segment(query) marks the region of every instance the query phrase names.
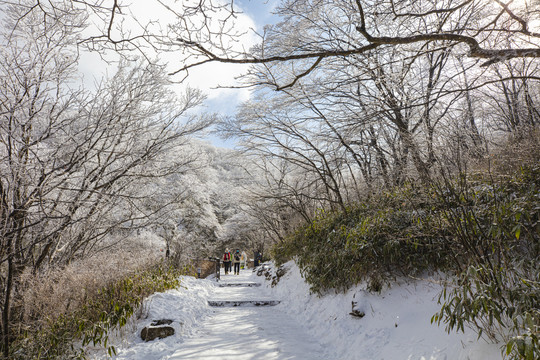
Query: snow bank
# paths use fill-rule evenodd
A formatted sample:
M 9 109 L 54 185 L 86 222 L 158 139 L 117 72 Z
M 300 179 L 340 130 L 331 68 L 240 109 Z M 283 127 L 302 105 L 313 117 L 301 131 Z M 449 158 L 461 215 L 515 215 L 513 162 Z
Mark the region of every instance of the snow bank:
M 447 334 L 443 326 L 431 325 L 431 316 L 441 308 L 437 301 L 441 288 L 438 284 L 428 279 L 407 284 L 397 284 L 379 294 L 373 294 L 366 291 L 364 285 L 357 286 L 343 294 L 330 293 L 320 298 L 311 294 L 297 267 L 292 261 L 284 265 L 287 271 L 275 287 L 271 287 L 271 281 L 263 281 L 264 277 L 248 274 L 245 280 L 262 281 L 264 286 L 249 291 L 261 291 L 261 295 L 280 300 L 281 304 L 266 310 L 274 309 L 284 313 L 306 330 L 308 339 L 287 334 L 289 340 L 298 342 L 297 348 L 312 340 L 322 345 L 322 358 L 330 360 L 491 360 L 502 359 L 500 346 L 479 340 L 473 331 Z M 136 321 L 131 331 L 125 336 L 121 345 L 117 344 L 118 359 L 141 360 L 176 359 L 175 352 L 185 347 L 185 339 L 197 335 L 208 321 L 214 312 L 207 302 L 218 287 L 215 281 L 182 277 L 182 288 L 155 294 L 145 302 L 145 318 Z M 143 328 L 158 319 L 172 319 L 176 335 L 157 341 L 145 342 L 140 339 L 139 334 Z M 280 328 L 285 322 L 267 320 L 263 317 L 257 317 L 256 323 L 261 322 L 266 331 L 272 333 L 282 333 L 288 330 Z M 206 344 L 188 357 L 198 359 L 199 352 L 211 346 L 225 346 L 214 343 Z M 106 354 L 102 351 L 88 358 L 94 359 L 107 359 Z M 362 317 L 350 316 L 353 300 L 356 312 L 366 314 Z M 297 356 L 288 358 L 301 359 Z
M 304 281 L 297 266 L 292 261 L 284 265 L 287 271 L 278 284 L 272 288 L 269 280 L 265 283 L 267 292 L 283 302 L 278 306 L 304 326 L 328 351 L 327 356 L 332 359 L 377 360 L 381 359 L 392 360 L 404 359 L 409 360 L 491 360 L 502 359 L 500 345 L 490 344 L 481 339 L 477 341 L 477 334 L 467 329 L 465 333 L 447 333 L 442 325 L 431 324 L 431 318 L 440 308 L 437 301 L 441 286 L 427 279 L 411 284 L 396 284 L 392 288 L 383 290 L 381 294 L 373 294 L 366 291 L 363 285 L 356 286 L 344 294 L 328 294 L 320 298 L 310 294 L 309 287 Z M 356 302 L 356 310 L 365 314 L 363 318 L 351 316 L 352 301 Z
M 144 318 L 136 321 L 131 332 L 124 337 L 121 344 L 113 344 L 117 351 L 117 356 L 113 359 L 140 360 L 162 359 L 170 355 L 182 345 L 184 337 L 192 335 L 194 331 L 207 316 L 212 312 L 207 302 L 208 297 L 217 283 L 209 280 L 197 279 L 187 276 L 181 276 L 181 288 L 161 293 L 156 293 L 145 300 L 144 307 Z M 148 342 L 144 342 L 140 337 L 141 330 L 153 321 L 153 320 L 168 319 L 173 320 L 172 326 L 175 330 L 175 335 L 162 339 Z M 91 359 L 107 359 L 106 355 L 102 350 L 90 356 Z

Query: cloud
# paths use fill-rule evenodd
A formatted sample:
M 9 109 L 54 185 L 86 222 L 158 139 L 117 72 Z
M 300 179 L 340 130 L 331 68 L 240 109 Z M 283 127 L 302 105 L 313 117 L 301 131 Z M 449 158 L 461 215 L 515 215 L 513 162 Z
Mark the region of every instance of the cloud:
M 235 10 L 239 12 L 233 17 L 230 16 L 230 8 L 224 0 L 213 0 L 214 5 L 223 5 L 223 7 L 210 14 L 205 14 L 207 18 L 200 13 L 190 18 L 189 23 L 196 29 L 201 29 L 200 33 L 195 31 L 188 34 L 179 29 L 177 37 L 186 38 L 196 41 L 209 50 L 221 56 L 230 56 L 235 53 L 240 54 L 248 50 L 260 41 L 254 30 L 257 28 L 256 21 L 235 4 Z M 249 96 L 249 91 L 245 89 L 232 89 L 227 87 L 240 87 L 239 77 L 247 72 L 249 66 L 241 64 L 226 64 L 217 62 L 202 65 L 189 70 L 186 84 L 202 89 L 210 99 L 236 94 L 237 100 L 247 100 Z M 182 60 L 182 49 L 178 44 L 176 50 L 162 55 L 160 60 L 168 62 L 171 72 L 185 65 Z M 219 35 L 225 27 L 225 32 L 232 35 L 232 37 Z M 223 53 L 222 49 L 228 49 L 227 54 Z M 179 77 L 186 76 L 182 72 Z
M 166 34 L 167 38 L 153 38 L 141 48 L 149 59 L 155 60 L 167 66 L 166 71 L 173 72 L 185 64 L 186 50 L 175 38 L 185 36 L 201 41 L 205 47 L 211 48 L 212 44 L 208 41 L 210 33 L 218 33 L 225 22 L 227 30 L 239 35 L 235 38 L 221 37 L 221 46 L 237 52 L 244 52 L 259 42 L 259 38 L 255 33 L 255 29 L 262 27 L 256 23 L 255 15 L 262 19 L 266 16 L 264 9 L 258 2 L 245 2 L 240 5 L 249 6 L 248 12 L 234 4 L 238 12 L 235 17 L 229 17 L 228 7 L 224 7 L 204 18 L 201 13 L 193 13 L 188 22 L 182 15 L 184 10 L 183 6 L 198 4 L 199 0 L 176 1 L 172 0 L 152 1 L 141 1 L 123 2 L 125 8 L 115 16 L 115 23 L 122 28 L 123 36 L 138 36 L 146 31 L 153 34 Z M 190 69 L 187 78 L 180 84 L 173 86 L 180 93 L 188 86 L 200 89 L 208 96 L 207 110 L 232 114 L 236 105 L 250 98 L 250 89 L 232 89 L 242 85 L 237 79 L 249 69 L 248 65 L 236 64 L 210 63 Z M 113 74 L 116 70 L 116 64 L 108 64 L 100 59 L 97 53 L 82 52 L 79 67 L 84 76 L 86 86 L 90 86 L 108 73 Z M 91 20 L 92 25 L 85 32 L 85 36 L 100 34 L 108 25 L 109 17 L 100 18 L 96 17 Z M 198 22 L 207 26 L 200 26 L 200 31 L 187 34 L 184 27 L 188 24 L 197 29 Z M 121 38 L 120 29 L 114 28 L 112 34 L 113 39 L 117 40 Z M 227 5 L 226 0 L 212 0 L 213 5 Z M 116 59 L 119 57 L 112 51 L 107 51 L 108 59 Z M 175 82 L 184 78 L 185 73 L 170 78 Z

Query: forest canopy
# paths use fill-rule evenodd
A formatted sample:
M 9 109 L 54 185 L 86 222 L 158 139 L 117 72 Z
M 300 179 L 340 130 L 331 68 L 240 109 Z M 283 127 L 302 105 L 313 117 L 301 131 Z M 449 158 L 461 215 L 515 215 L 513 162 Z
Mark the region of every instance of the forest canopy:
M 483 200 L 494 206 L 492 214 L 499 214 L 497 194 L 489 193 L 490 185 L 512 204 L 512 186 L 516 186 L 527 201 L 538 195 L 523 178 L 538 171 L 537 145 L 539 120 L 540 0 L 275 0 L 271 24 L 254 24 L 239 3 L 225 0 L 145 1 L 144 5 L 118 0 L 0 0 L 0 277 L 2 313 L 2 352 L 7 359 L 12 342 L 20 341 L 23 331 L 11 325 L 39 321 L 27 301 L 32 277 L 52 277 L 75 264 L 88 264 L 108 252 L 122 259 L 143 258 L 154 264 L 166 255 L 182 266 L 194 259 L 219 254 L 227 245 L 265 251 L 275 244 L 283 257 L 304 256 L 295 246 L 307 240 L 306 248 L 317 243 L 309 235 L 322 223 L 348 221 L 358 212 L 377 222 L 385 216 L 373 213 L 389 195 L 437 186 L 440 203 L 449 200 L 444 195 L 453 188 L 457 194 L 448 208 L 435 212 L 442 223 L 457 219 L 452 205 L 474 219 L 473 203 L 484 211 Z M 208 103 L 203 91 L 186 85 L 196 71 L 225 66 L 238 65 L 240 77 L 221 86 L 250 91 L 233 114 L 220 114 L 220 109 L 203 109 Z M 201 140 L 210 131 L 236 144 L 235 150 L 217 148 Z M 396 215 L 410 217 L 414 210 L 433 211 L 428 189 L 417 209 L 405 208 Z M 521 254 L 523 238 L 506 218 L 514 254 Z M 517 320 L 516 332 L 529 317 L 538 330 L 538 308 Z M 98 75 L 85 73 L 81 63 L 92 56 Z M 474 179 L 478 173 L 485 180 L 480 191 L 461 179 Z M 538 242 L 534 215 L 529 223 L 527 239 Z M 444 238 L 457 224 L 439 224 Z M 470 273 L 469 264 L 459 264 L 458 277 Z M 492 254 L 472 257 L 483 267 Z M 69 305 L 61 304 L 57 313 L 67 313 Z M 510 182 L 498 189 L 495 178 Z M 315 235 L 328 234 L 334 230 L 331 226 Z M 487 230 L 469 223 L 471 231 Z M 474 197 L 487 191 L 487 200 Z M 520 263 L 523 275 L 531 269 Z M 534 264 L 534 253 L 524 260 Z M 515 209 L 504 214 L 525 214 Z M 340 250 L 350 256 L 349 245 Z M 455 315 L 448 304 L 446 315 Z

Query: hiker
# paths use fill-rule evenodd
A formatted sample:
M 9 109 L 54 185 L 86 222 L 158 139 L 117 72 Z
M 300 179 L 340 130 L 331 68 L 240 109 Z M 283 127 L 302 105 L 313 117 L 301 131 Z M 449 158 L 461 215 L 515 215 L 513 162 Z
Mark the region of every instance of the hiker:
M 235 253 L 234 253 L 232 261 L 233 261 L 234 267 L 234 273 L 235 275 L 239 275 L 240 267 L 241 255 L 239 249 L 236 249 Z
M 260 251 L 256 251 L 254 258 L 254 267 L 258 267 L 260 262 L 262 259 L 262 255 Z
M 225 271 L 226 276 L 231 269 L 231 254 L 228 248 L 224 251 L 223 259 L 225 270 Z
M 241 263 L 240 265 L 241 269 L 247 269 L 247 261 L 248 261 L 246 252 L 244 250 L 241 254 Z

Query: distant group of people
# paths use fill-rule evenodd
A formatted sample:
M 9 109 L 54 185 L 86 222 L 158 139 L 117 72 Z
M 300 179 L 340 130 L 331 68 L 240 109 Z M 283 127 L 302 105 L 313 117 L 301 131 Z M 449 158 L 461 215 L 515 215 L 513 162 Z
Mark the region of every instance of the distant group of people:
M 241 264 L 243 254 L 241 254 L 239 249 L 237 249 L 233 252 L 231 253 L 227 248 L 223 256 L 223 260 L 225 268 L 225 274 L 228 274 L 231 270 L 232 265 L 234 268 L 234 273 L 235 275 L 239 275 L 240 269 L 240 262 Z
M 234 271 L 234 275 L 239 275 L 240 270 L 241 266 L 243 268 L 247 267 L 247 254 L 244 252 L 241 253 L 239 248 L 232 252 L 227 248 L 224 252 L 222 259 L 224 264 L 226 276 L 229 272 Z M 254 266 L 257 267 L 262 259 L 262 255 L 261 255 L 260 251 L 256 251 L 254 258 Z

